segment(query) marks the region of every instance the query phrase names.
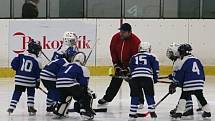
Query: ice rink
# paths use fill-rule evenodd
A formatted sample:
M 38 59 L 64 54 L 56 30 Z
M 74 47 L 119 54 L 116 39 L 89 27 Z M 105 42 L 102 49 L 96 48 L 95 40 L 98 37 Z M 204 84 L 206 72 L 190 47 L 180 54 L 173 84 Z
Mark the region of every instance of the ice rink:
M 52 121 L 54 116 L 46 116 L 46 111 L 45 113 L 46 105 L 45 106 L 46 95 L 39 90 L 36 91 L 35 102 L 35 107 L 38 111 L 36 116 L 28 116 L 27 109 L 26 93 L 23 94 L 13 114 L 10 117 L 6 111 L 9 106 L 9 104 L 14 88 L 14 82 L 13 78 L 2 78 L 0 81 L 0 115 L 1 121 Z M 115 98 L 112 102 L 107 105 L 108 111 L 104 113 L 99 113 L 95 116 L 94 121 L 124 121 L 128 120 L 129 109 L 130 103 L 130 97 L 129 95 L 130 91 L 129 86 L 127 82 L 123 82 L 120 90 Z M 156 112 L 158 116 L 157 121 L 171 121 L 169 115 L 169 111 L 175 107 L 179 98 L 181 90 L 178 88 L 176 93 L 167 97 L 156 109 Z M 94 102 L 93 107 L 97 108 L 97 100 L 103 96 L 108 85 L 110 81 L 110 77 L 101 76 L 94 76 L 96 77 L 91 77 L 90 82 L 90 87 L 97 93 L 97 98 Z M 213 114 L 215 111 L 215 93 L 215 81 L 215 76 L 207 76 L 206 79 L 204 91 L 205 96 L 211 107 L 212 112 L 212 116 L 211 121 L 215 121 Z M 157 83 L 155 86 L 155 97 L 156 101 L 160 100 L 168 91 L 168 84 Z M 78 121 L 81 119 L 77 113 L 70 113 L 68 118 L 62 120 L 65 121 Z M 194 111 L 195 117 L 192 121 L 198 121 L 202 120 L 201 115 Z M 149 116 L 144 118 L 139 118 L 135 121 L 139 121 L 143 120 L 148 121 L 153 120 Z M 194 110 L 197 108 L 197 104 L 195 96 L 193 97 L 194 103 Z M 144 109 L 137 111 L 140 112 L 147 112 L 147 106 L 145 103 Z M 69 107 L 72 108 L 72 106 Z

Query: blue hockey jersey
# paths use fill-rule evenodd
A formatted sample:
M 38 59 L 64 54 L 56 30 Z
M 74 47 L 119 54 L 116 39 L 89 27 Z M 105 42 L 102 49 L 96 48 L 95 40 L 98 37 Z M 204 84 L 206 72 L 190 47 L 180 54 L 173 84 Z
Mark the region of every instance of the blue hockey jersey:
M 44 80 L 51 81 L 56 81 L 57 77 L 57 73 L 59 72 L 60 68 L 69 64 L 69 62 L 64 58 L 60 58 L 62 59 L 57 59 L 52 61 L 44 67 L 40 74 L 40 78 Z
M 72 63 L 68 65 L 64 68 L 61 68 L 58 74 L 57 73 L 57 78 L 56 87 L 59 88 L 67 87 L 71 87 L 75 85 L 78 85 L 86 87 L 88 86 L 88 82 L 90 74 L 88 68 L 79 64 L 78 62 L 73 62 L 75 63 Z
M 203 88 L 205 77 L 203 66 L 200 61 L 200 60 L 195 57 L 192 55 L 187 55 L 189 56 L 185 56 L 181 61 L 176 64 L 178 64 L 176 70 L 175 69 L 175 74 L 173 76 L 173 81 L 177 82 L 179 85 L 180 86 L 182 87 L 183 91 L 189 91 L 198 90 L 202 90 Z
M 68 56 L 72 57 L 73 56 L 78 52 L 77 48 L 64 45 L 65 46 L 61 46 L 57 51 L 55 51 L 51 60 L 60 59 L 60 58 L 64 58 L 64 54 L 68 54 Z
M 41 64 L 39 60 L 36 56 L 36 55 L 28 53 L 24 53 L 26 54 L 20 54 L 12 60 L 11 64 L 12 68 L 12 69 L 16 71 L 15 80 L 15 84 L 18 85 L 29 87 L 34 87 L 36 86 L 36 82 L 39 78 L 41 67 L 42 69 Z
M 129 66 L 131 74 L 131 76 L 132 78 L 137 77 L 149 77 L 153 79 L 155 81 L 157 81 L 159 72 L 159 62 L 157 58 L 152 54 L 147 52 L 140 52 L 135 55 L 133 56 L 132 57 L 130 61 Z

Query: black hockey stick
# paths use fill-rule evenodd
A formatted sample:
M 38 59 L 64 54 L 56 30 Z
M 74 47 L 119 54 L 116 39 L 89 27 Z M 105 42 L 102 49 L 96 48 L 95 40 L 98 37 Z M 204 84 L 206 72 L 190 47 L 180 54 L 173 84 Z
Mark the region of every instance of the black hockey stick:
M 131 78 L 127 76 L 114 76 L 110 75 L 111 77 L 123 79 L 128 80 Z M 158 79 L 165 79 L 169 77 L 167 76 L 160 76 L 162 77 L 158 77 Z M 166 82 L 164 81 L 158 81 L 162 83 L 162 82 Z
M 171 84 L 173 82 L 163 81 L 157 81 L 160 83 Z
M 84 64 L 85 66 L 87 62 L 93 51 L 96 46 L 97 42 L 97 38 L 96 40 L 93 47 L 89 53 L 85 61 L 84 60 Z
M 151 113 L 149 112 L 145 113 L 137 113 L 137 116 L 140 117 L 145 117 L 149 115 Z M 155 106 L 155 108 L 165 99 L 167 98 L 170 93 L 168 92 Z
M 45 90 L 40 87 L 37 88 L 47 95 L 48 94 Z
M 167 79 L 169 77 L 167 76 L 162 76 L 158 77 L 158 79 Z
M 41 51 L 42 55 L 50 62 L 51 61 L 41 49 Z
M 96 112 L 107 112 L 107 108 L 99 108 L 97 109 L 92 109 Z M 68 112 L 77 112 L 73 109 L 68 109 Z

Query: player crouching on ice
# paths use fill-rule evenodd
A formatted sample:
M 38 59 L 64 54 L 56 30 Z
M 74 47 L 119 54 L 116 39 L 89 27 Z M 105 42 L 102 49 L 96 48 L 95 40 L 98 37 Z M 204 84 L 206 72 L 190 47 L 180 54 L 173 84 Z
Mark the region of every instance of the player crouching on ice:
M 80 114 L 82 119 L 85 120 L 89 120 L 94 118 L 95 113 L 93 109 L 92 108 L 92 98 L 93 98 L 90 94 L 89 96 L 88 90 L 89 72 L 88 68 L 84 66 L 85 64 L 86 57 L 84 53 L 79 53 L 75 55 L 75 56 L 72 63 L 63 68 L 62 67 L 57 75 L 57 79 L 56 86 L 60 93 L 60 103 L 58 107 L 56 112 L 53 112 L 57 115 L 59 115 L 55 118 L 62 118 L 65 116 L 66 112 L 67 109 L 73 97 L 80 105 Z
M 43 69 L 40 74 L 41 81 L 48 91 L 46 102 L 47 108 L 46 107 L 47 115 L 54 111 L 55 106 L 56 106 L 59 99 L 59 93 L 57 89 L 56 88 L 57 73 L 59 72 L 60 68 L 69 64 L 69 62 L 71 62 L 74 56 L 74 55 L 78 53 L 76 47 L 77 38 L 75 33 L 71 32 L 65 32 L 64 35 L 63 39 L 64 41 L 62 46 L 58 51 L 54 52 L 53 58 L 51 58 L 55 60 L 53 60 L 46 65 Z M 66 48 L 68 49 L 65 49 Z
M 17 103 L 18 103 L 23 91 L 24 93 L 27 88 L 27 102 L 29 115 L 35 115 L 37 111 L 34 107 L 35 88 L 36 87 L 37 88 L 38 87 L 40 71 L 41 71 L 41 64 L 38 60 L 38 56 L 42 48 L 38 43 L 32 40 L 32 41 L 29 42 L 27 52 L 23 54 L 19 54 L 18 56 L 13 59 L 11 63 L 12 69 L 16 71 L 15 80 L 15 88 L 10 105 L 9 109 L 7 111 L 10 115 L 15 110 Z
M 56 59 L 52 61 L 44 67 L 40 74 L 40 77 L 43 84 L 46 87 L 47 91 L 48 89 L 46 102 L 47 108 L 46 107 L 47 115 L 51 114 L 51 112 L 53 112 L 56 106 L 58 101 L 59 101 L 59 93 L 56 87 L 57 75 L 60 69 L 61 68 L 66 66 L 72 61 L 73 55 L 72 56 L 67 53 L 64 56 L 64 58 Z
M 198 58 L 197 58 L 192 55 L 191 54 L 192 49 L 191 45 L 187 44 L 183 44 L 179 46 L 178 50 L 180 57 L 180 61 L 181 62 L 177 63 L 177 67 L 178 67 L 173 76 L 173 83 L 170 85 L 169 90 L 170 93 L 174 93 L 177 86 L 180 87 L 182 87 L 182 91 L 181 96 L 176 109 L 176 113 L 172 115 L 172 118 L 178 120 L 180 120 L 185 110 L 186 103 L 187 101 L 191 96 L 191 95 L 195 95 L 202 106 L 202 110 L 204 111 L 202 115 L 203 118 L 209 118 L 211 117 L 210 108 L 206 100 L 203 95 L 203 87 L 205 79 L 205 76 L 203 66 Z
M 146 42 L 141 42 L 139 49 L 139 52 L 131 58 L 129 65 L 130 70 L 131 74 L 131 79 L 129 82 L 129 84 L 131 92 L 131 99 L 130 112 L 129 116 L 131 119 L 139 117 L 137 115 L 138 102 L 139 98 L 139 89 L 144 90 L 144 93 L 147 101 L 148 107 L 148 111 L 149 111 L 152 118 L 157 118 L 157 116 L 155 112 L 155 106 L 154 108 L 155 103 L 154 98 L 154 83 L 156 83 L 158 78 L 159 70 L 159 62 L 156 57 L 152 54 L 151 53 L 151 47 L 150 43 Z

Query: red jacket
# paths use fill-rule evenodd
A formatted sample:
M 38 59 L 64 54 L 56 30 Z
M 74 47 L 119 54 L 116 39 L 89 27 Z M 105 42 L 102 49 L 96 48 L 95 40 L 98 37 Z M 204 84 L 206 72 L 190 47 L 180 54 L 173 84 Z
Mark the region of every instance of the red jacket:
M 117 64 L 123 68 L 127 68 L 131 57 L 134 55 L 138 52 L 139 44 L 140 44 L 140 40 L 137 36 L 132 33 L 131 37 L 127 40 L 122 40 L 120 37 L 120 33 L 116 33 L 112 38 L 110 46 L 110 50 L 112 59 L 112 61 L 114 65 Z

